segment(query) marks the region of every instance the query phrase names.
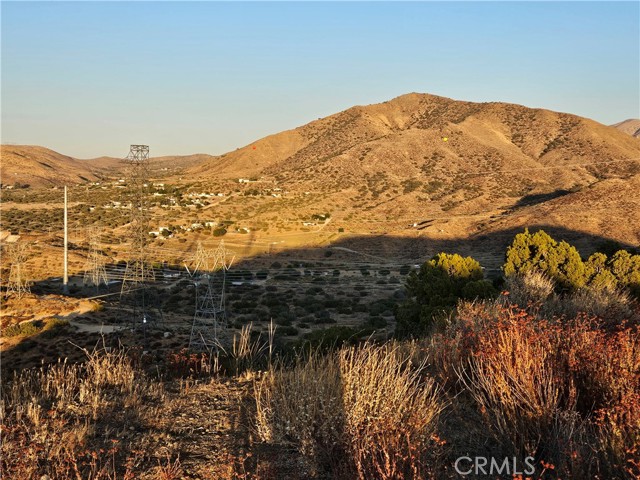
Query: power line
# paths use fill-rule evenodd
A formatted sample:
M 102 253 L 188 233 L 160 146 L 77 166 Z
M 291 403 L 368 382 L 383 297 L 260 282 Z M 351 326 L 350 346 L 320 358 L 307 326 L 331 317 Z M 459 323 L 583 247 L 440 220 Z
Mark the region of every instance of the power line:
M 195 300 L 196 306 L 189 343 L 189 349 L 199 351 L 210 351 L 219 345 L 218 328 L 227 324 L 226 298 L 226 280 L 227 272 L 230 268 L 233 260 L 228 258 L 228 253 L 225 248 L 224 241 L 220 241 L 218 248 L 213 252 L 206 252 L 200 243 L 196 255 L 196 266 L 194 272 L 198 272 L 198 267 L 210 267 L 211 271 L 201 273 L 196 277 L 195 286 Z M 199 295 L 200 284 L 204 286 L 204 295 Z
M 8 255 L 11 263 L 9 277 L 7 284 L 7 292 L 12 293 L 19 299 L 30 292 L 30 281 L 27 277 L 27 273 L 25 269 L 28 253 L 28 245 L 21 242 L 17 242 L 8 246 Z
M 94 285 L 96 288 L 96 293 L 98 293 L 100 284 L 104 283 L 104 285 L 108 285 L 108 280 L 105 265 L 105 260 L 103 255 L 101 254 L 99 246 L 101 233 L 98 227 L 90 227 L 87 232 L 87 236 L 89 240 L 89 247 L 90 251 L 85 266 L 85 271 L 83 279 L 83 285 Z
M 154 318 L 149 314 L 147 288 L 147 282 L 155 280 L 154 271 L 148 260 L 147 248 L 149 225 L 149 214 L 147 198 L 147 192 L 149 184 L 149 147 L 145 145 L 131 145 L 129 154 L 124 161 L 127 167 L 127 184 L 130 190 L 131 201 L 130 218 L 128 233 L 131 240 L 123 279 L 121 287 L 121 301 L 132 303 L 133 313 L 131 320 L 132 328 L 142 328 L 146 344 L 147 329 Z

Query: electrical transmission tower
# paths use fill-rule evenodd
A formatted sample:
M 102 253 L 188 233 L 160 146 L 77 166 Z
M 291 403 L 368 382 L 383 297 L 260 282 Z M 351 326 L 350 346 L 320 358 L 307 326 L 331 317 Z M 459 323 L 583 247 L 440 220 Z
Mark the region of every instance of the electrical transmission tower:
M 218 332 L 220 327 L 225 326 L 227 322 L 225 295 L 226 281 L 226 273 L 230 268 L 234 258 L 228 259 L 228 253 L 222 240 L 216 250 L 212 252 L 205 250 L 200 242 L 192 262 L 194 269 L 192 274 L 196 279 L 195 283 L 196 299 L 195 311 L 190 338 L 189 349 L 196 351 L 211 351 L 219 345 Z
M 124 161 L 127 166 L 127 177 L 126 181 L 129 188 L 131 208 L 128 235 L 131 242 L 122 283 L 120 299 L 122 303 L 129 303 L 133 308 L 133 313 L 131 319 L 132 328 L 142 328 L 146 335 L 146 329 L 154 320 L 149 311 L 149 304 L 148 283 L 155 281 L 155 273 L 148 259 L 147 248 L 149 236 L 149 214 L 147 198 L 149 182 L 149 147 L 145 145 L 131 145 L 129 154 Z
M 17 242 L 17 243 L 9 245 L 7 253 L 10 261 L 10 271 L 7 286 L 7 293 L 13 293 L 18 298 L 22 298 L 25 294 L 30 293 L 30 282 L 27 277 L 27 273 L 25 268 L 25 264 L 27 260 L 27 244 Z
M 83 281 L 84 285 L 92 285 L 96 287 L 96 292 L 98 292 L 100 284 L 108 285 L 108 280 L 105 265 L 105 259 L 100 250 L 100 241 L 101 231 L 96 227 L 90 227 L 87 232 L 87 237 L 89 244 L 89 253 L 85 267 L 85 271 Z

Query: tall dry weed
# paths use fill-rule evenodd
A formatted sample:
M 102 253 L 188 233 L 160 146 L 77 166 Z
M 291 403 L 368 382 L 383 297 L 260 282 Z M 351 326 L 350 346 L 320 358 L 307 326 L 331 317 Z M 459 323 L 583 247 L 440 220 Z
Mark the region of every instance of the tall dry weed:
M 485 318 L 478 322 L 484 329 L 467 329 L 469 338 L 458 343 L 465 348 L 458 356 L 463 359 L 458 369 L 458 378 L 485 418 L 488 431 L 499 443 L 506 454 L 532 455 L 541 460 L 554 463 L 558 472 L 570 477 L 595 476 L 618 478 L 626 471 L 637 466 L 633 460 L 640 437 L 640 337 L 638 327 L 621 325 L 613 332 L 602 328 L 601 320 L 580 315 L 570 321 L 546 320 L 512 307 L 498 309 L 492 323 Z M 458 335 L 461 329 L 459 325 L 451 334 Z
M 330 468 L 336 477 L 379 478 L 383 479 L 422 478 L 433 468 L 433 437 L 443 404 L 434 381 L 424 375 L 424 365 L 412 365 L 407 356 L 402 354 L 395 344 L 378 346 L 369 343 L 359 347 L 344 348 L 339 351 L 325 355 L 315 352 L 291 369 L 274 369 L 255 385 L 258 431 L 262 440 L 274 443 L 292 441 L 306 454 L 319 459 L 321 467 Z
M 3 385 L 0 408 L 3 437 L 1 449 L 0 472 L 2 478 L 32 478 L 47 475 L 52 479 L 106 479 L 115 478 L 118 464 L 125 462 L 127 454 L 105 438 L 97 438 L 97 425 L 104 433 L 111 417 L 125 415 L 129 412 L 140 414 L 138 410 L 143 397 L 161 401 L 164 394 L 160 385 L 149 381 L 135 369 L 125 351 L 111 352 L 97 351 L 87 352 L 87 361 L 83 364 L 70 365 L 65 362 L 17 373 Z
M 395 343 L 381 346 L 368 344 L 360 348 L 353 347 L 341 350 L 339 354 L 345 414 L 345 432 L 351 458 L 360 479 L 376 478 L 385 479 L 424 478 L 434 467 L 434 458 L 429 455 L 439 416 L 443 408 L 439 390 L 431 378 L 424 376 L 424 364 L 411 367 L 408 357 L 401 355 Z

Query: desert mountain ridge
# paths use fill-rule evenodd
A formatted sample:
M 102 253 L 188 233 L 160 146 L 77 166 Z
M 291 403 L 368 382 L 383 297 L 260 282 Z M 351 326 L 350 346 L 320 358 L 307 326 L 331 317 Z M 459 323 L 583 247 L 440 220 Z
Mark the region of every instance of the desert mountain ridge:
M 223 155 L 196 154 L 153 157 L 150 162 L 153 173 L 164 171 L 175 173 L 183 169 L 204 179 L 251 177 L 264 175 L 277 176 L 295 183 L 313 181 L 324 171 L 340 172 L 338 189 L 348 182 L 355 184 L 364 175 L 379 171 L 409 177 L 418 162 L 423 170 L 436 157 L 451 165 L 451 173 L 482 163 L 486 170 L 517 165 L 523 168 L 534 168 L 563 162 L 590 163 L 596 160 L 618 160 L 640 155 L 636 138 L 640 132 L 640 120 L 629 119 L 608 127 L 592 120 L 574 115 L 498 102 L 479 103 L 460 101 L 429 94 L 410 93 L 382 103 L 354 107 L 293 129 L 270 135 Z M 60 185 L 65 182 L 77 183 L 95 180 L 96 176 L 119 172 L 122 168 L 122 158 L 107 157 L 79 160 L 40 146 L 2 145 L 2 164 L 5 184 L 14 181 L 35 186 Z M 487 162 L 477 162 L 478 157 L 484 157 Z
M 410 93 L 379 104 L 353 107 L 294 129 L 265 137 L 237 150 L 212 159 L 191 169 L 194 173 L 219 177 L 267 175 L 281 174 L 293 180 L 291 173 L 301 174 L 321 165 L 337 167 L 341 174 L 360 176 L 364 172 L 357 166 L 365 164 L 364 170 L 383 168 L 397 171 L 407 160 L 421 162 L 425 153 L 438 155 L 454 164 L 478 155 L 490 155 L 496 162 L 532 167 L 572 159 L 578 162 L 589 162 L 595 158 L 619 159 L 638 154 L 638 142 L 613 129 L 592 120 L 568 114 L 498 102 L 478 103 L 453 100 L 435 95 Z
M 214 208 L 219 217 L 240 220 L 248 227 L 278 223 L 301 224 L 319 214 L 331 213 L 332 228 L 369 233 L 402 232 L 412 228 L 418 235 L 459 238 L 530 224 L 538 217 L 549 221 L 551 228 L 580 220 L 575 227 L 595 234 L 609 231 L 615 239 L 633 244 L 640 243 L 640 219 L 629 213 L 638 210 L 636 188 L 640 171 L 640 139 L 618 129 L 579 116 L 499 102 L 473 103 L 426 94 L 410 93 L 379 104 L 353 107 L 294 129 L 271 135 L 222 156 L 199 155 L 155 158 L 151 164 L 164 169 L 167 181 L 187 185 L 197 191 L 234 191 L 237 198 Z M 102 158 L 84 162 L 62 156 L 60 161 L 73 166 L 77 178 L 117 171 L 118 159 Z M 13 172 L 30 171 L 19 166 L 27 160 L 32 162 L 48 151 L 39 147 L 3 146 L 3 174 L 6 179 L 5 151 L 33 148 L 31 157 L 23 150 L 13 163 Z M 605 207 L 600 205 L 609 194 Z M 617 192 L 628 192 L 622 198 Z
M 628 119 L 621 122 L 615 124 L 611 126 L 620 130 L 634 137 L 640 137 L 640 119 Z
M 636 185 L 640 171 L 640 140 L 616 128 L 574 115 L 498 102 L 478 103 L 459 101 L 427 94 L 411 93 L 380 104 L 354 107 L 296 128 L 263 138 L 244 147 L 188 169 L 186 177 L 197 178 L 202 185 L 240 178 L 260 179 L 259 183 L 242 185 L 246 195 L 272 188 L 310 197 L 308 201 L 300 200 L 289 214 L 291 218 L 329 211 L 336 226 L 381 233 L 413 228 L 422 235 L 454 238 L 480 234 L 497 229 L 508 229 L 532 222 L 540 214 L 553 228 L 581 218 L 576 227 L 579 232 L 582 225 L 591 233 L 611 232 L 620 241 L 640 244 L 640 222 L 627 220 L 631 211 L 637 210 L 637 195 L 631 185 Z M 248 215 L 255 222 L 272 222 L 284 216 L 282 206 L 264 206 Z M 589 199 L 606 190 L 617 200 L 607 202 L 607 209 Z M 629 198 L 620 198 L 617 191 L 626 191 Z
M 79 159 L 71 157 L 41 146 L 21 145 L 11 145 L 7 144 L 0 147 L 2 181 L 3 185 L 28 185 L 36 188 L 69 185 L 96 181 L 102 178 L 124 175 L 125 165 L 122 158 L 118 158 L 105 156 L 92 159 Z M 150 169 L 152 175 L 168 175 L 173 174 L 187 167 L 193 166 L 214 158 L 210 155 L 204 154 L 195 154 L 182 156 L 163 156 L 150 158 Z
M 96 170 L 88 163 L 59 153 L 44 147 L 23 145 L 2 145 L 0 149 L 2 184 L 7 185 L 42 187 L 60 186 L 66 184 L 77 184 L 97 180 Z

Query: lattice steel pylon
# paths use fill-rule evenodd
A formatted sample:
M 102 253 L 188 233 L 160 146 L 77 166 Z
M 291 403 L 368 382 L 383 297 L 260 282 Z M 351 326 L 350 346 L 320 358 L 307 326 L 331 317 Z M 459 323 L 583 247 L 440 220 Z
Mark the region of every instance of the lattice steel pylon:
M 149 179 L 149 147 L 145 145 L 131 145 L 129 154 L 124 161 L 127 166 L 127 175 L 126 180 L 129 190 L 131 207 L 128 234 L 130 244 L 125 271 L 123 277 L 120 298 L 122 303 L 128 303 L 134 308 L 130 321 L 132 328 L 142 328 L 146 335 L 146 330 L 155 319 L 150 313 L 148 289 L 148 283 L 155 281 L 155 274 L 152 266 L 149 262 L 147 248 L 149 237 L 149 212 L 147 202 Z
M 25 243 L 17 242 L 7 247 L 7 256 L 9 257 L 10 265 L 10 271 L 7 284 L 7 293 L 12 293 L 18 298 L 22 298 L 25 294 L 30 293 L 30 284 L 25 267 L 28 254 L 28 247 Z
M 195 351 L 211 351 L 220 345 L 218 335 L 220 328 L 226 326 L 227 316 L 225 296 L 226 284 L 226 273 L 232 265 L 234 257 L 230 258 L 222 240 L 216 250 L 212 252 L 205 250 L 200 242 L 192 263 L 194 267 L 192 275 L 196 278 L 195 283 L 196 300 L 195 311 L 190 338 L 189 349 Z
M 105 267 L 105 259 L 100 250 L 100 242 L 101 232 L 99 228 L 95 227 L 90 227 L 87 231 L 87 238 L 89 246 L 89 252 L 85 266 L 85 271 L 83 279 L 83 285 L 91 285 L 96 287 L 96 292 L 99 292 L 99 288 L 100 284 L 108 285 L 108 279 Z

